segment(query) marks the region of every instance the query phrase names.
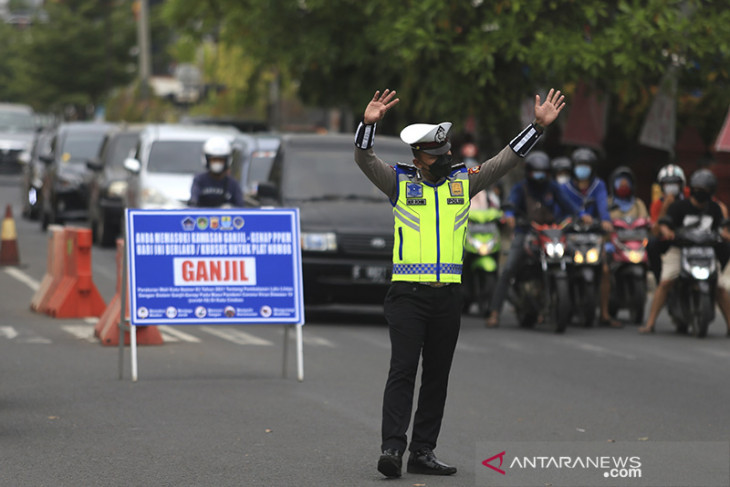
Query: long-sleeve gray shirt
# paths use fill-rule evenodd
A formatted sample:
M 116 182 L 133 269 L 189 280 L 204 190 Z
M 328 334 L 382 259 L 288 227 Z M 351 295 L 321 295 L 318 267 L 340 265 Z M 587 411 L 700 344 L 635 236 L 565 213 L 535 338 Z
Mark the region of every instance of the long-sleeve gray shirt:
M 516 167 L 521 158 L 507 145 L 495 156 L 469 171 L 469 195 L 470 199 L 480 191 L 488 187 L 497 181 L 512 168 Z M 397 177 L 393 167 L 387 164 L 376 155 L 373 148 L 367 149 L 360 149 L 356 147 L 354 157 L 357 164 L 366 176 L 393 202 L 397 198 L 398 190 Z

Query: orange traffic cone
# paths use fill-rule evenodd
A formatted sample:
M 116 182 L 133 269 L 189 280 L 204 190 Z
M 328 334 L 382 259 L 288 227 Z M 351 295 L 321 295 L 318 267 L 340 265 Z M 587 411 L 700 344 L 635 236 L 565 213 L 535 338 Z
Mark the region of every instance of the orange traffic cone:
M 2 223 L 0 253 L 0 266 L 19 266 L 19 256 L 17 242 L 17 235 L 15 223 L 12 214 L 11 205 L 7 204 L 6 209 L 5 216 Z

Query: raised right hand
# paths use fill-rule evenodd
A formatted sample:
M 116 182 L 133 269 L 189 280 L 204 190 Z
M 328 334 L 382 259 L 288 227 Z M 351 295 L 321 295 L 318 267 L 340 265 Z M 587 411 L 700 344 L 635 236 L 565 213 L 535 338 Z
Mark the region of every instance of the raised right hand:
M 380 91 L 376 91 L 373 98 L 366 107 L 363 119 L 363 123 L 370 125 L 381 121 L 388 110 L 394 106 L 400 101 L 399 98 L 392 99 L 396 95 L 396 91 L 392 91 L 386 89 L 381 95 Z

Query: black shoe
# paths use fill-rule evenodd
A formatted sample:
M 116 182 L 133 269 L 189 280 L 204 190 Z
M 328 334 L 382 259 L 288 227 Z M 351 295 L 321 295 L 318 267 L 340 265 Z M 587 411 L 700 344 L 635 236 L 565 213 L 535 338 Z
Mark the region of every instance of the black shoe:
M 411 453 L 407 465 L 407 472 L 409 473 L 431 475 L 451 475 L 456 473 L 457 469 L 437 459 L 434 453 L 431 449 L 425 448 Z
M 394 449 L 388 449 L 383 451 L 383 453 L 380 457 L 377 467 L 378 471 L 389 478 L 401 477 L 402 465 L 402 452 Z

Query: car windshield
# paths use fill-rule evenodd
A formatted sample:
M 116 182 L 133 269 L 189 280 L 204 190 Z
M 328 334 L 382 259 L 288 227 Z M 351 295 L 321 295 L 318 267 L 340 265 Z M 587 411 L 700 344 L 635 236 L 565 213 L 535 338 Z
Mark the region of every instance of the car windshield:
M 107 163 L 109 167 L 122 168 L 125 159 L 134 155 L 133 154 L 139 137 L 137 133 L 125 133 L 117 136 L 116 140 Z
M 294 141 L 287 145 L 285 154 L 286 158 L 282 186 L 282 193 L 287 200 L 325 200 L 352 199 L 383 200 L 387 197 L 370 182 L 354 162 L 352 144 L 323 145 L 311 140 L 301 144 Z M 377 153 L 380 158 L 390 164 L 412 160 L 407 146 L 379 144 Z
M 83 161 L 97 157 L 101 145 L 103 141 L 104 135 L 103 131 L 96 133 L 68 133 L 63 144 L 62 153 L 62 161 L 74 161 L 76 162 Z
M 195 174 L 200 172 L 204 169 L 202 163 L 202 147 L 205 141 L 177 141 L 158 141 L 153 143 L 151 147 L 147 168 L 148 172 L 159 173 Z
M 15 111 L 0 111 L 0 131 L 20 132 L 36 130 L 34 120 L 31 114 Z

